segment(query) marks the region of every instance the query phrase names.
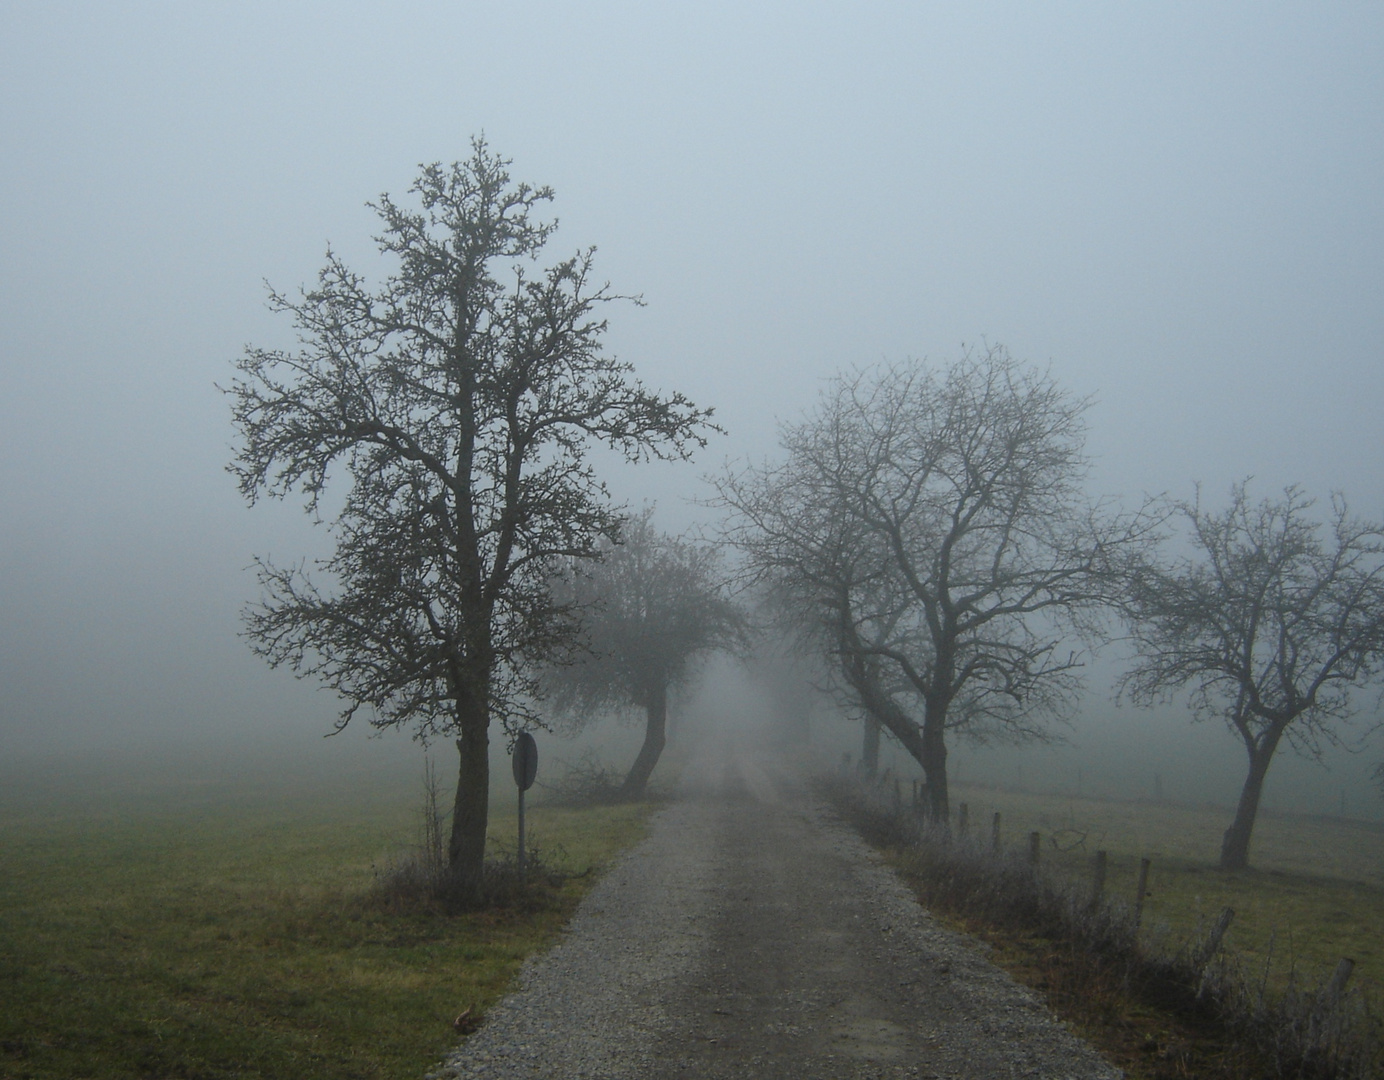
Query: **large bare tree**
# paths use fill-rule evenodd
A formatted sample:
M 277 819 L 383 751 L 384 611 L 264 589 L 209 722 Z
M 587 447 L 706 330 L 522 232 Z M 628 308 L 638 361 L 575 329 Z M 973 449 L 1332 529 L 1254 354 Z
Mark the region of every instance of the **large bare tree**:
M 1198 718 L 1220 717 L 1244 745 L 1249 766 L 1234 818 L 1223 837 L 1221 867 L 1238 870 L 1248 865 L 1251 839 L 1266 775 L 1283 740 L 1304 755 L 1319 757 L 1325 744 L 1340 742 L 1342 723 L 1351 715 L 1353 691 L 1380 674 L 1384 661 L 1384 523 L 1352 517 L 1342 496 L 1333 497 L 1324 521 L 1314 513 L 1314 501 L 1294 486 L 1277 498 L 1252 501 L 1246 482 L 1233 486 L 1228 507 L 1219 512 L 1203 507 L 1200 497 L 1176 507 L 1188 527 L 1189 553 L 1161 564 L 1150 562 L 1133 578 L 1129 608 L 1138 660 L 1124 676 L 1123 688 L 1134 700 L 1149 704 L 1186 688 Z
M 782 432 L 787 461 L 726 476 L 720 481 L 720 500 L 732 513 L 729 538 L 745 551 L 749 565 L 793 599 L 835 658 L 842 679 L 868 714 L 898 739 L 926 772 L 931 813 L 944 820 L 949 813 L 946 732 L 959 727 L 975 738 L 1043 738 L 1050 720 L 1071 704 L 1080 660 L 1070 643 L 1073 631 L 1089 630 L 1114 592 L 1123 558 L 1141 543 L 1151 523 L 1144 515 L 1114 516 L 1085 496 L 1084 413 L 1087 403 L 1064 392 L 1047 373 L 1024 366 L 998 347 L 970 354 L 941 371 L 915 361 L 847 372 L 832 380 L 814 411 Z
M 301 344 L 294 350 L 248 348 L 229 392 L 241 441 L 231 468 L 246 499 L 301 493 L 314 517 L 329 507 L 335 551 L 313 569 L 259 562 L 263 599 L 246 612 L 248 638 L 260 656 L 322 681 L 345 699 L 339 729 L 364 708 L 374 726 L 412 725 L 420 737 L 457 736 L 459 775 L 449 847 L 450 863 L 464 889 L 482 881 L 488 800 L 488 742 L 493 718 L 512 724 L 525 716 L 531 664 L 569 636 L 574 626 L 549 591 L 554 561 L 593 557 L 602 539 L 617 536 L 620 519 L 585 457 L 592 440 L 610 445 L 630 458 L 682 456 L 704 441 L 709 415 L 680 395 L 660 396 L 634 380 L 630 366 L 603 353 L 604 307 L 618 296 L 592 278 L 592 250 L 541 267 L 538 259 L 555 226 L 536 217 L 552 191 L 511 182 L 505 161 L 475 139 L 468 161 L 424 167 L 410 192 L 417 206 L 398 205 L 386 195 L 376 203 L 388 273 L 376 288 L 330 252 L 316 284 L 295 297 L 271 293 L 272 308 L 291 317 Z
M 881 568 L 879 546 L 839 498 L 818 456 L 809 453 L 805 435 L 831 433 L 805 425 L 783 432 L 784 444 L 793 444 L 785 461 L 729 472 L 716 479 L 717 505 L 730 512 L 723 524 L 725 539 L 745 555 L 742 571 L 750 587 L 758 592 L 759 610 L 800 650 L 812 650 L 825 661 L 825 675 L 817 688 L 833 694 L 848 711 L 860 710 L 863 729 L 861 767 L 871 776 L 877 767 L 880 727 L 887 727 L 917 756 L 916 728 L 894 698 L 898 685 L 887 686 L 878 657 L 865 655 L 863 645 L 879 645 L 899 623 L 900 605 L 880 602 L 891 581 Z
M 698 660 L 717 649 L 739 649 L 745 638 L 745 618 L 725 594 L 717 548 L 662 534 L 653 525 L 651 507 L 625 524 L 619 544 L 609 545 L 598 563 L 570 567 L 566 587 L 573 608 L 581 612 L 585 648 L 571 663 L 552 667 L 544 680 L 556 705 L 582 720 L 607 709 L 640 708 L 645 714 L 645 734 L 641 749 L 622 786 L 623 798 L 640 798 L 666 745 L 669 696 L 691 678 Z

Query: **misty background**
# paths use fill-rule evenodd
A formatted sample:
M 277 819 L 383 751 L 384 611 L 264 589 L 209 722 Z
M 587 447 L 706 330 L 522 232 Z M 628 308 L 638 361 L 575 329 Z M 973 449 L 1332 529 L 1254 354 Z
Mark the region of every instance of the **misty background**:
M 1246 474 L 1260 496 L 1297 481 L 1320 498 L 1339 488 L 1361 515 L 1384 515 L 1384 8 L 1368 4 L 459 4 L 45 4 L 0 0 L 0 761 L 18 771 L 137 759 L 240 761 L 236 753 L 356 755 L 361 768 L 411 767 L 420 754 L 403 731 L 366 745 L 364 729 L 321 743 L 338 709 L 334 697 L 264 666 L 238 638 L 240 606 L 256 593 L 250 558 L 321 554 L 328 537 L 292 503 L 245 507 L 224 467 L 231 455 L 229 404 L 217 390 L 245 345 L 290 346 L 292 327 L 266 310 L 264 280 L 285 291 L 314 280 L 329 242 L 367 277 L 379 272 L 371 198 L 404 195 L 419 163 L 460 158 L 482 131 L 519 179 L 556 188 L 554 255 L 596 243 L 598 273 L 648 304 L 613 309 L 608 344 L 651 384 L 714 407 L 726 431 L 693 464 L 626 467 L 599 456 L 617 498 L 659 504 L 658 526 L 675 531 L 708 521 L 702 477 L 727 461 L 775 454 L 778 419 L 794 419 L 838 367 L 916 355 L 951 362 L 965 343 L 998 342 L 1095 402 L 1088 415 L 1095 491 L 1135 502 L 1144 492 L 1189 497 L 1199 480 L 1213 506 Z M 1107 690 L 1118 646 L 1093 669 L 1083 715 L 1057 749 L 954 750 L 955 780 L 1150 797 L 1155 773 L 1172 800 L 1230 802 L 1243 779 L 1243 751 L 1222 728 L 1190 725 L 1185 708 L 1117 709 Z M 1384 737 L 1357 755 L 1331 753 L 1326 769 L 1284 756 L 1269 775 L 1264 806 L 1381 818 L 1384 804 L 1366 774 L 1384 754 Z M 725 672 L 688 717 L 735 714 L 737 677 Z M 849 748 L 856 733 L 821 714 L 814 737 Z M 1358 732 L 1380 715 L 1375 695 L 1363 695 Z

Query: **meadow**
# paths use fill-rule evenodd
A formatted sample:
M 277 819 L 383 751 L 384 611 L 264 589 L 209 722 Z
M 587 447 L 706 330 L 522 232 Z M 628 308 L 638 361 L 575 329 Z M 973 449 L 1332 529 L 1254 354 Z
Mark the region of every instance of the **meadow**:
M 1313 986 L 1324 980 L 1343 956 L 1356 960 L 1354 980 L 1380 1006 L 1384 1001 L 1384 824 L 1342 818 L 1262 812 L 1255 830 L 1249 871 L 1225 872 L 1217 867 L 1220 839 L 1232 813 L 1226 806 L 1182 806 L 1142 801 L 1118 801 L 958 785 L 952 789 L 953 813 L 966 802 L 971 832 L 989 838 L 995 812 L 1000 814 L 1002 845 L 1026 848 L 1031 831 L 1042 834 L 1041 858 L 1078 878 L 1091 878 L 1096 850 L 1108 852 L 1107 894 L 1133 902 L 1140 858 L 1151 859 L 1149 893 L 1144 902 L 1141 934 L 1148 945 L 1172 951 L 1205 932 L 1211 921 L 1227 906 L 1236 910 L 1225 944 L 1241 960 L 1247 977 L 1281 990 L 1290 975 Z
M 482 1013 L 510 984 L 524 957 L 550 944 L 601 867 L 641 836 L 652 804 L 577 810 L 546 804 L 540 790 L 530 807 L 530 834 L 547 864 L 569 875 L 536 907 L 452 915 L 382 903 L 374 893 L 378 872 L 419 837 L 422 755 L 373 756 L 322 760 L 303 754 L 228 757 L 213 764 L 148 758 L 7 774 L 0 781 L 0 1079 L 420 1077 L 457 1041 L 452 1020 L 466 1007 Z M 1108 894 L 1132 899 L 1139 858 L 1153 860 L 1142 931 L 1148 944 L 1171 950 L 1197 935 L 1225 905 L 1238 912 L 1227 939 L 1251 976 L 1281 987 L 1291 972 L 1315 984 L 1345 955 L 1357 960 L 1355 982 L 1379 1004 L 1384 976 L 1384 825 L 1343 819 L 1264 814 L 1257 829 L 1251 871 L 1224 874 L 1214 866 L 1228 810 L 1038 794 L 962 785 L 953 789 L 953 806 L 967 803 L 971 831 L 986 838 L 998 811 L 1004 846 L 1024 849 L 1030 831 L 1042 834 L 1042 860 L 1087 879 L 1096 850 L 1109 853 Z M 514 789 L 498 771 L 492 810 L 492 847 L 513 851 Z
M 73 769 L 63 780 L 7 773 L 0 788 L 0 1076 L 7 1080 L 62 1078 L 417 1078 L 457 1042 L 452 1020 L 468 1006 L 478 1013 L 504 993 L 525 957 L 551 942 L 600 868 L 640 837 L 652 804 L 573 810 L 531 803 L 528 829 L 546 864 L 568 875 L 534 908 L 456 914 L 400 909 L 372 895 L 377 872 L 418 836 L 422 755 L 407 767 L 367 757 L 337 767 L 267 757 L 193 770 L 184 762 L 145 762 L 130 770 Z M 514 788 L 503 774 L 496 777 L 490 841 L 498 851 L 515 848 Z

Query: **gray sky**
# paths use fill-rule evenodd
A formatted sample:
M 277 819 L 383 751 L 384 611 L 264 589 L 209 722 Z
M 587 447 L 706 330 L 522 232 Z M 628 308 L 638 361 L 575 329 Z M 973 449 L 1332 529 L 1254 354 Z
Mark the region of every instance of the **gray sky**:
M 262 278 L 289 290 L 314 276 L 329 240 L 361 270 L 373 272 L 371 197 L 405 191 L 419 162 L 465 157 L 469 135 L 483 131 L 521 178 L 557 188 L 555 254 L 595 242 L 602 274 L 649 305 L 614 312 L 610 344 L 651 382 L 714 406 L 729 432 L 694 466 L 613 475 L 623 498 L 659 498 L 668 526 L 694 521 L 698 477 L 731 456 L 772 452 L 776 417 L 794 417 L 838 366 L 914 355 L 953 360 L 962 342 L 997 341 L 1098 401 L 1089 418 L 1103 492 L 1189 491 L 1198 478 L 1218 497 L 1235 477 L 1345 490 L 1362 513 L 1384 513 L 1380 412 L 1384 384 L 1384 8 L 1376 4 L 258 4 L 0 3 L 0 741 L 18 750 L 50 735 L 107 742 L 149 729 L 195 737 L 288 724 L 320 730 L 334 711 L 333 699 L 264 669 L 235 637 L 253 552 L 289 557 L 320 544 L 295 506 L 243 507 L 224 468 L 232 438 L 226 401 L 214 390 L 246 343 L 287 344 L 290 328 L 265 310 Z

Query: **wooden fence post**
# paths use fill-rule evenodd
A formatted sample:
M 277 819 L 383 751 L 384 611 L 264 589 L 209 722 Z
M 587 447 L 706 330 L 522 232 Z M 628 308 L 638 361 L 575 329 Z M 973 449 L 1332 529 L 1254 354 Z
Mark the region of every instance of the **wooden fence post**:
M 1202 974 L 1202 981 L 1198 993 L 1198 999 L 1205 993 L 1210 965 L 1220 948 L 1224 935 L 1235 915 L 1234 909 L 1226 906 L 1220 913 L 1202 945 L 1194 956 L 1194 965 Z
M 1351 976 L 1356 962 L 1350 958 L 1341 958 L 1333 974 L 1318 999 L 1318 1007 L 1324 1011 L 1334 1008 L 1339 1001 Z
M 1149 858 L 1143 856 L 1141 860 L 1136 890 L 1136 898 L 1134 916 L 1134 924 L 1136 932 L 1141 923 L 1142 912 L 1146 895 L 1151 862 Z
M 1095 854 L 1092 892 L 1089 909 L 1093 912 L 1098 909 L 1102 900 L 1107 874 L 1107 852 L 1099 849 Z
M 1201 948 L 1194 957 L 1195 966 L 1200 972 L 1200 983 L 1197 994 L 1197 1000 L 1202 1000 L 1210 984 L 1211 964 L 1221 945 L 1223 937 L 1235 914 L 1234 909 L 1226 906 L 1218 917 Z

